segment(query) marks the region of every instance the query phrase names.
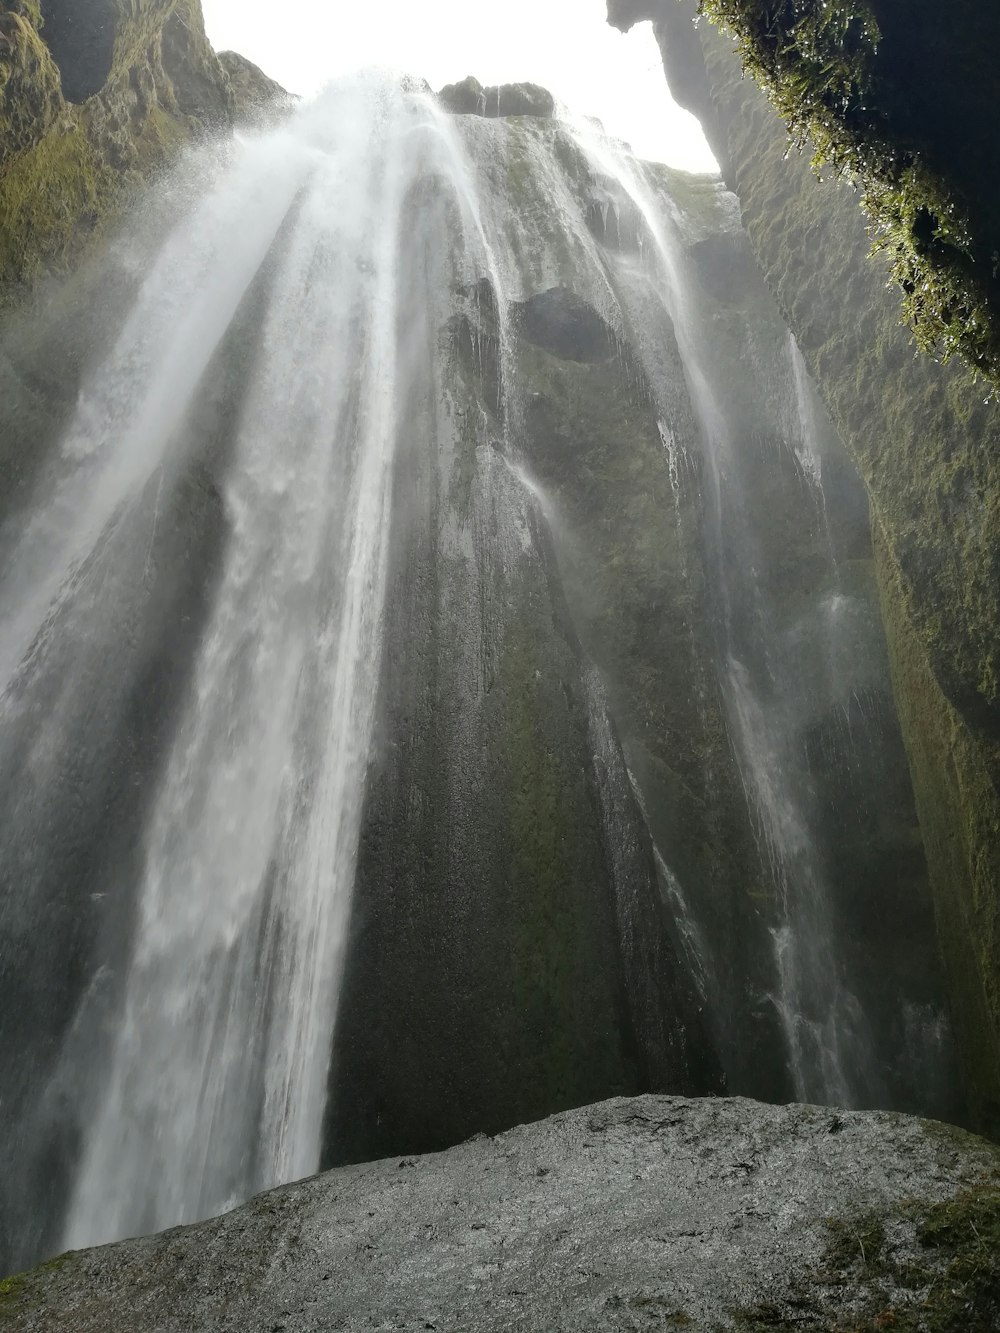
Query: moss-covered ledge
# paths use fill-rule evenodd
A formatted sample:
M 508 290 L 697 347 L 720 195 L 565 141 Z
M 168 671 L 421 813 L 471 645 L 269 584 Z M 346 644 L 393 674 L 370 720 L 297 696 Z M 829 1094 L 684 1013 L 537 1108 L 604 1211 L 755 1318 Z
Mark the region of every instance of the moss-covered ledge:
M 282 91 L 248 62 L 228 57 L 224 64 L 208 43 L 199 0 L 0 0 L 0 310 L 17 304 L 40 275 L 66 270 L 181 145 L 208 128 L 224 127 Z

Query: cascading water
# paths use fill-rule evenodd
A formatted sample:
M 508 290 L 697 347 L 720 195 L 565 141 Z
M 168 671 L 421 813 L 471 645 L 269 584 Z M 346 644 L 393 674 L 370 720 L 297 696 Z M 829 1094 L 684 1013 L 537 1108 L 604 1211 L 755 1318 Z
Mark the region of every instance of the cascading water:
M 395 416 L 396 261 L 401 203 L 407 182 L 405 107 L 370 99 L 351 134 L 339 116 L 337 139 L 324 145 L 324 117 L 338 112 L 336 100 L 297 136 L 251 145 L 239 168 L 259 192 L 278 153 L 297 165 L 300 194 L 277 267 L 263 331 L 261 364 L 235 442 L 223 499 L 232 530 L 190 692 L 145 835 L 137 929 L 106 1091 L 90 1130 L 70 1212 L 66 1241 L 73 1245 L 214 1212 L 265 1184 L 305 1175 L 316 1166 L 341 943 L 352 875 L 378 650 Z M 235 180 L 218 186 L 229 206 L 254 207 Z M 225 230 L 213 237 L 216 269 L 227 269 Z M 347 190 L 354 206 L 338 207 Z
M 828 694 L 837 708 L 849 709 L 877 672 L 862 609 L 840 590 L 822 476 L 823 439 L 832 436 L 791 336 L 777 354 L 765 347 L 758 368 L 763 390 L 752 414 L 734 398 L 717 351 L 718 332 L 706 316 L 699 283 L 685 244 L 686 219 L 636 164 L 581 122 L 575 136 L 597 175 L 610 183 L 635 219 L 644 277 L 655 276 L 657 296 L 676 333 L 707 468 L 709 557 L 714 566 L 724 693 L 730 726 L 754 809 L 764 854 L 779 894 L 779 911 L 772 929 L 777 983 L 772 997 L 785 1034 L 795 1094 L 799 1099 L 851 1106 L 884 1104 L 886 1092 L 872 1047 L 868 1015 L 847 982 L 845 962 L 833 919 L 832 888 L 815 829 L 816 782 L 801 752 L 801 735 L 817 700 Z M 758 432 L 769 431 L 795 456 L 807 496 L 819 507 L 825 541 L 823 577 L 831 589 L 790 628 L 783 628 L 784 610 L 769 591 L 775 560 L 746 509 L 747 456 L 754 448 L 750 416 Z M 658 377 L 655 337 L 638 338 L 654 392 Z M 677 494 L 677 447 L 670 424 L 659 425 L 670 459 L 672 487 Z M 633 324 L 650 318 L 634 299 L 625 309 Z M 747 350 L 751 360 L 757 353 L 750 329 Z
M 815 750 L 859 801 L 891 763 L 882 753 L 866 603 L 841 570 L 836 448 L 797 356 L 760 287 L 708 297 L 697 285 L 697 246 L 716 243 L 722 272 L 739 232 L 722 187 L 702 181 L 682 208 L 663 179 L 592 128 L 530 118 L 449 117 L 425 91 L 366 77 L 341 84 L 265 132 L 193 153 L 112 257 L 128 308 L 82 380 L 74 409 L 32 463 L 1 528 L 0 811 L 5 827 L 1 1037 L 13 1056 L 0 1122 L 10 1142 L 0 1219 L 10 1262 L 205 1216 L 328 1161 L 416 1150 L 625 1090 L 738 1091 L 849 1103 L 905 1101 L 878 1073 L 869 1034 L 873 1005 L 921 1079 L 947 1062 L 947 1035 L 933 989 L 908 977 L 897 995 L 856 988 L 818 810 L 850 803 L 822 786 Z M 778 560 L 754 502 L 765 435 L 794 463 L 798 498 L 789 524 L 820 572 L 808 589 L 776 597 Z M 910 837 L 905 797 L 886 841 Z
M 220 169 L 216 153 L 187 169 L 215 169 L 201 200 L 156 255 L 110 357 L 93 373 L 27 522 L 8 524 L 3 589 L 6 692 L 1 740 L 9 751 L 31 719 L 31 753 L 20 761 L 29 786 L 44 788 L 51 766 L 64 764 L 75 715 L 94 705 L 81 688 L 82 663 L 98 655 L 105 670 L 155 578 L 157 532 L 192 463 L 184 422 L 236 312 L 267 261 L 271 269 L 255 367 L 219 484 L 227 537 L 184 701 L 140 837 L 129 955 L 104 963 L 121 977 L 118 1011 L 85 1131 L 63 1239 L 76 1246 L 206 1215 L 271 1184 L 306 1174 L 317 1165 L 341 949 L 350 896 L 379 655 L 394 442 L 399 430 L 398 340 L 409 319 L 397 280 L 408 193 L 419 181 L 449 179 L 461 198 L 463 165 L 447 121 L 432 103 L 385 84 L 360 84 L 333 92 L 276 130 L 235 144 Z M 61 1061 L 80 1071 L 95 1035 L 84 1020 L 71 1029 Z M 116 563 L 141 572 L 126 598 L 107 567 Z M 14 814 L 30 822 L 32 791 L 21 793 Z M 429 244 L 446 251 L 453 238 L 436 235 Z

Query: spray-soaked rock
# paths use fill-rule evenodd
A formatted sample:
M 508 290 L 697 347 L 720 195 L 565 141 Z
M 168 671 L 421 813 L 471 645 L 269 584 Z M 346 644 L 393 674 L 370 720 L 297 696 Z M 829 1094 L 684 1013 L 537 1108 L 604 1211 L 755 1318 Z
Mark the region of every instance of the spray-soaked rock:
M 556 287 L 531 297 L 522 307 L 520 313 L 520 329 L 529 342 L 564 359 L 585 362 L 596 362 L 608 359 L 616 350 L 617 342 L 614 332 L 593 308 L 566 288 Z
M 549 91 L 533 83 L 502 84 L 484 87 L 471 75 L 458 83 L 447 85 L 440 90 L 438 97 L 447 110 L 457 114 L 473 114 L 491 118 L 515 116 L 553 117 L 555 109 L 554 99 Z
M 969 1135 L 908 1117 L 831 1111 L 797 1105 L 777 1108 L 742 1100 L 646 1097 L 606 1102 L 489 1138 L 482 1136 L 442 1154 L 345 1168 L 263 1195 L 222 1219 L 64 1258 L 0 1287 L 0 1326 L 32 1333 L 71 1328 L 77 1333 L 177 1333 L 200 1329 L 295 1333 L 331 1329 L 601 1331 L 925 1327 L 917 1319 L 936 1317 L 935 1328 L 995 1328 L 996 1234 L 1000 1197 L 995 1183 L 1000 1151 Z

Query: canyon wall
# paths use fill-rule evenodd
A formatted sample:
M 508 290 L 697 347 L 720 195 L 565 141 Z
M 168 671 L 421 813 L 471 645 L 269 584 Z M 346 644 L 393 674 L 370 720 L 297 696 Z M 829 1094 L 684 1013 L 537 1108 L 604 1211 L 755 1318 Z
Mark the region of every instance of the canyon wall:
M 956 361 L 944 367 L 918 352 L 903 322 L 903 295 L 891 285 L 886 255 L 868 258 L 870 243 L 855 191 L 828 171 L 818 180 L 804 153 L 793 148 L 781 119 L 752 80 L 743 76 L 732 40 L 702 18 L 695 26 L 693 3 L 612 4 L 611 17 L 621 24 L 652 17 L 671 89 L 679 102 L 699 116 L 730 188 L 736 192 L 755 256 L 866 484 L 871 501 L 882 598 L 896 688 L 934 889 L 939 932 L 947 962 L 958 1035 L 980 1126 L 1000 1131 L 1000 638 L 1000 413 L 988 389 Z M 922 52 L 929 71 L 937 67 L 929 47 Z M 910 82 L 922 83 L 916 67 Z

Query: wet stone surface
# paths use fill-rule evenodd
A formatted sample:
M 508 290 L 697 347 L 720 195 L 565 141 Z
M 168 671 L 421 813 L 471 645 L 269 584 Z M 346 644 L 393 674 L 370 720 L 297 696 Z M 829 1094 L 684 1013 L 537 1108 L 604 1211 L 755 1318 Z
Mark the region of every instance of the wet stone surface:
M 259 1197 L 221 1219 L 62 1258 L 30 1275 L 0 1284 L 0 1328 L 101 1333 L 205 1329 L 299 1333 L 321 1329 L 568 1330 L 872 1328 L 872 1254 L 863 1269 L 848 1240 L 869 1236 L 878 1218 L 891 1238 L 893 1262 L 879 1276 L 876 1304 L 901 1312 L 900 1327 L 924 1327 L 907 1319 L 924 1288 L 893 1289 L 909 1257 L 929 1274 L 938 1254 L 921 1245 L 915 1213 L 993 1186 L 1000 1152 L 979 1139 L 925 1121 L 883 1113 L 854 1113 L 804 1106 L 774 1107 L 739 1099 L 694 1100 L 649 1096 L 609 1101 L 489 1138 L 482 1136 L 444 1153 L 343 1168 Z

